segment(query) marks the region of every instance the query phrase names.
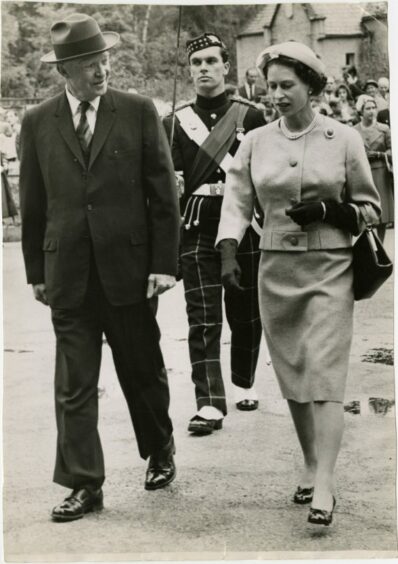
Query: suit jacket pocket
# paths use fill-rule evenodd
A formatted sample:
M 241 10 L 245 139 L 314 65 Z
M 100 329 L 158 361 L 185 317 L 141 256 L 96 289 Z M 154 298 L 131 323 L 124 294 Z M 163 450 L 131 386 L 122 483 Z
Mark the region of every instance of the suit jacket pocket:
M 58 246 L 58 241 L 57 239 L 45 238 L 43 243 L 42 250 L 46 252 L 54 252 L 57 250 Z
M 117 159 L 134 158 L 134 148 L 130 147 L 126 148 L 125 147 L 123 148 L 119 148 L 121 149 L 115 148 L 108 156 L 112 159 Z

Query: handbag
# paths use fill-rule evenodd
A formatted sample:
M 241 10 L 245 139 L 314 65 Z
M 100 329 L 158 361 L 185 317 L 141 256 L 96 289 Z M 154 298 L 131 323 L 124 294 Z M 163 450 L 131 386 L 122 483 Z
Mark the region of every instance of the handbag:
M 373 296 L 380 287 L 388 278 L 392 273 L 393 269 L 393 265 L 376 233 L 374 231 L 371 225 L 368 224 L 353 246 L 353 279 L 354 299 L 357 300 L 367 299 Z

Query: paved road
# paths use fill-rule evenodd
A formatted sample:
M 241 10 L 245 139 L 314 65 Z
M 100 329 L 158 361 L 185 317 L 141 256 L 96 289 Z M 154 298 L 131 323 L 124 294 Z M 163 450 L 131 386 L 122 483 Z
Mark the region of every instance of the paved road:
M 178 478 L 168 489 L 148 493 L 142 488 L 146 464 L 139 459 L 125 404 L 117 383 L 108 347 L 104 345 L 104 358 L 101 376 L 100 429 L 106 459 L 107 479 L 104 488 L 106 508 L 103 512 L 69 524 L 53 524 L 49 518 L 50 508 L 64 496 L 64 490 L 51 482 L 55 447 L 55 430 L 53 400 L 53 376 L 54 342 L 48 309 L 33 300 L 30 287 L 26 287 L 19 243 L 7 243 L 3 246 L 4 284 L 5 375 L 4 380 L 4 538 L 6 559 L 28 561 L 82 560 L 219 559 L 271 559 L 284 554 L 284 558 L 311 557 L 343 553 L 345 557 L 380 555 L 393 557 L 397 555 L 395 508 L 395 421 L 393 407 L 384 415 L 376 415 L 368 401 L 370 397 L 394 399 L 393 366 L 362 361 L 362 356 L 378 348 L 391 349 L 393 340 L 393 285 L 391 279 L 374 299 L 357 305 L 355 323 L 356 327 L 346 399 L 360 401 L 361 415 L 346 412 L 346 430 L 338 466 L 338 502 L 334 526 L 320 530 L 306 523 L 307 509 L 290 503 L 300 465 L 300 454 L 285 403 L 280 397 L 272 367 L 267 366 L 263 349 L 257 373 L 257 387 L 260 397 L 260 410 L 244 414 L 235 409 L 228 380 L 228 329 L 223 332 L 222 358 L 229 399 L 229 412 L 223 430 L 208 437 L 197 438 L 187 435 L 186 426 L 195 409 L 186 338 L 187 328 L 181 284 L 161 298 L 159 316 L 164 354 L 169 374 L 177 449 Z M 392 250 L 393 234 L 390 230 L 386 241 Z

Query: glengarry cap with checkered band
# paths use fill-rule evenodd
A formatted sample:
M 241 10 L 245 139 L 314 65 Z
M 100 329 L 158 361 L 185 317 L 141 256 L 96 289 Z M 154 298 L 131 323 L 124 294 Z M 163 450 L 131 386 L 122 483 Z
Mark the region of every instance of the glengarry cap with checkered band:
M 282 43 L 269 46 L 259 54 L 256 61 L 256 65 L 262 76 L 265 76 L 264 72 L 265 68 L 270 61 L 274 59 L 278 59 L 281 56 L 287 57 L 293 59 L 302 63 L 313 70 L 320 76 L 324 76 L 326 71 L 325 65 L 307 45 L 294 41 L 289 41 Z
M 205 32 L 199 36 L 189 40 L 186 43 L 187 54 L 189 59 L 192 54 L 197 51 L 210 47 L 217 46 L 221 48 L 226 49 L 225 45 L 220 38 L 220 37 L 213 33 L 209 33 Z

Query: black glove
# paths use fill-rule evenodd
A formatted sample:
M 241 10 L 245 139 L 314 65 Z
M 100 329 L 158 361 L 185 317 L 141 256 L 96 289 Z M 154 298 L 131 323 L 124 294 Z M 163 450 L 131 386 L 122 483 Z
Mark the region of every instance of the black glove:
M 310 201 L 304 202 L 302 201 L 285 210 L 285 214 L 291 218 L 294 222 L 301 226 L 303 226 L 316 221 L 322 220 L 324 213 L 324 209 L 321 202 L 317 201 Z
M 355 235 L 359 235 L 359 229 L 356 212 L 353 206 L 347 203 L 340 203 L 333 201 L 324 201 L 326 209 L 325 222 L 345 231 L 347 231 Z
M 241 270 L 236 258 L 238 244 L 235 239 L 222 239 L 218 245 L 221 253 L 221 275 L 222 283 L 226 291 L 243 291 L 243 288 L 239 284 L 241 274 Z

